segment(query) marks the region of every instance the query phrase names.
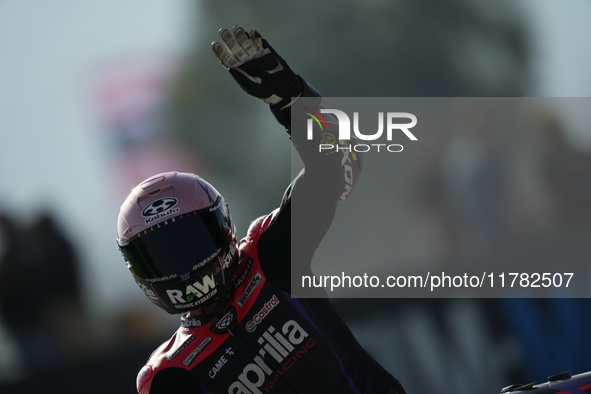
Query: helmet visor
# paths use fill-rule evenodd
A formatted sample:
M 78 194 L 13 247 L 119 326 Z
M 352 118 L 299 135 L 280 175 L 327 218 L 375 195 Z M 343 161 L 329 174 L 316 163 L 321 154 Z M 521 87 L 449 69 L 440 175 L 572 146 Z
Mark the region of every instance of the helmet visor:
M 189 212 L 156 224 L 136 235 L 126 242 L 119 242 L 119 247 L 130 269 L 136 278 L 153 282 L 162 281 L 170 279 L 177 275 L 188 273 L 194 270 L 203 268 L 208 263 L 216 259 L 231 240 L 232 223 L 225 203 L 221 195 L 213 206 L 200 210 Z

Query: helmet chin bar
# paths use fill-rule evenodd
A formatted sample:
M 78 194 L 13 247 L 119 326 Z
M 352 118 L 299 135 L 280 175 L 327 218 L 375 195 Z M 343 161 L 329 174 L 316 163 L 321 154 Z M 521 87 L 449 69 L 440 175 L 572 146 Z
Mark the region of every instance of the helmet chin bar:
M 184 313 L 198 310 L 203 315 L 210 315 L 220 312 L 229 302 L 234 291 L 239 255 L 237 249 L 227 261 L 228 253 L 220 253 L 210 264 L 207 270 L 199 270 L 191 272 L 189 277 L 182 281 L 178 275 L 166 282 L 149 283 L 136 278 L 138 284 L 153 302 L 171 314 Z M 199 297 L 205 297 L 209 294 L 211 298 L 199 302 L 199 298 L 189 297 L 196 290 L 202 292 Z M 228 252 L 231 248 L 230 244 L 223 248 Z M 195 305 L 187 305 L 191 302 Z M 214 310 L 210 308 L 215 305 Z
M 236 250 L 227 270 L 223 270 L 223 264 L 222 257 L 218 256 L 218 261 L 222 274 L 222 286 L 226 287 L 226 274 L 231 272 L 232 276 L 231 281 L 229 278 L 229 289 L 218 296 L 212 304 L 204 306 L 199 309 L 194 310 L 199 310 L 202 316 L 216 316 L 228 305 L 235 290 L 234 282 L 235 284 L 236 271 L 239 259 L 238 251 Z M 214 305 L 216 307 L 209 313 L 207 313 L 207 309 Z
M 229 289 L 225 292 L 219 295 L 212 305 L 216 305 L 214 308 L 209 314 L 206 310 L 210 305 L 201 309 L 201 314 L 204 316 L 210 316 L 214 317 L 219 315 L 228 305 L 235 291 L 234 280 L 236 274 L 238 255 L 236 255 L 230 264 L 230 267 L 228 271 L 233 270 L 232 274 L 233 278 L 229 284 Z M 222 268 L 223 278 L 223 286 L 226 286 L 225 280 L 226 274 Z M 220 259 L 220 265 L 221 263 L 221 257 Z
M 210 302 L 200 308 L 192 309 L 200 311 L 202 316 L 217 316 L 229 303 L 235 290 L 235 286 L 234 286 L 239 256 L 237 248 L 227 266 L 228 268 L 224 269 L 224 259 L 227 254 L 217 256 L 218 264 L 222 277 L 221 285 L 218 289 L 218 295 Z M 235 240 L 232 240 L 229 246 L 228 253 L 229 253 Z M 213 304 L 215 305 L 214 309 L 209 313 L 207 313 L 207 309 L 211 308 Z

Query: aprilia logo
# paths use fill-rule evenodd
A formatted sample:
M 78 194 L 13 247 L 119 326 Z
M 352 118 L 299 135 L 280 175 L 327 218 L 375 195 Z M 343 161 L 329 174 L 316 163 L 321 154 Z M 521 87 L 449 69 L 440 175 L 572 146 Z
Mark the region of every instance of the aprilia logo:
M 271 389 L 281 374 L 286 372 L 316 343 L 313 339 L 309 339 L 306 343 L 302 345 L 308 334 L 295 320 L 289 320 L 283 326 L 280 332 L 276 332 L 275 328 L 271 326 L 265 331 L 257 341 L 263 347 L 258 351 L 259 355 L 255 356 L 252 363 L 246 365 L 242 372 L 232 384 L 228 388 L 228 394 L 262 394 L 260 388 L 264 386 L 265 393 Z M 276 362 L 281 364 L 281 368 L 276 373 L 265 363 L 264 358 L 269 356 Z M 272 379 L 265 385 L 268 376 L 273 376 L 277 379 Z M 295 350 L 298 345 L 296 354 L 290 357 Z
M 233 261 L 237 247 L 237 242 L 233 241 L 230 246 L 230 248 L 228 252 L 223 259 L 223 269 L 227 269 L 232 261 Z
M 183 318 L 182 321 L 182 326 L 188 328 L 192 328 L 201 327 L 202 325 L 202 321 L 197 318 L 193 318 L 195 317 L 191 318 Z

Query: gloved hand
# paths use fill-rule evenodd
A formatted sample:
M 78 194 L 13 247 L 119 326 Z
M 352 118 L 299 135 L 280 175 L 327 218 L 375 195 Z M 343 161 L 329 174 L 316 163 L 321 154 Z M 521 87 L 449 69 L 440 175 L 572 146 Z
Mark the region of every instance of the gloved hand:
M 302 92 L 305 83 L 291 70 L 287 64 L 256 30 L 246 33 L 242 27 L 234 26 L 231 31 L 223 28 L 218 31 L 223 43 L 213 41 L 212 49 L 221 63 L 231 74 L 240 87 L 249 94 L 266 102 L 271 105 L 281 104 L 278 109 L 284 109 L 291 105 L 291 97 L 298 97 Z

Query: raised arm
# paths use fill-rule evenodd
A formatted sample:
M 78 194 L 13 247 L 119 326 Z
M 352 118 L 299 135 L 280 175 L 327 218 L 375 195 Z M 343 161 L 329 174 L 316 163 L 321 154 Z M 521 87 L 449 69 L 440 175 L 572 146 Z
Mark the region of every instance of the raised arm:
M 271 111 L 279 123 L 284 126 L 305 165 L 304 169 L 290 185 L 285 193 L 280 206 L 273 214 L 272 222 L 266 229 L 260 239 L 258 248 L 261 265 L 269 280 L 283 290 L 290 291 L 290 263 L 292 256 L 297 265 L 297 273 L 308 274 L 313 254 L 332 222 L 336 209 L 337 201 L 347 198 L 359 175 L 362 165 L 362 157 L 358 154 L 350 153 L 349 141 L 339 141 L 340 150 L 319 152 L 320 141 L 328 138 L 336 142 L 336 125 L 327 117 L 326 130 L 314 129 L 312 140 L 307 139 L 307 113 L 319 110 L 321 99 L 320 94 L 302 78 L 294 73 L 288 65 L 257 31 L 246 32 L 238 25 L 231 30 L 220 29 L 221 42 L 213 42 L 212 47 L 219 60 L 245 92 L 269 104 Z

